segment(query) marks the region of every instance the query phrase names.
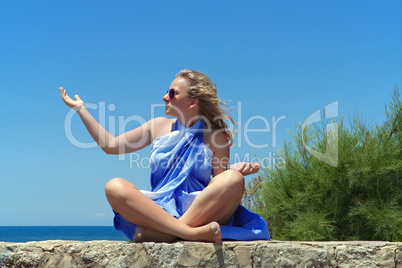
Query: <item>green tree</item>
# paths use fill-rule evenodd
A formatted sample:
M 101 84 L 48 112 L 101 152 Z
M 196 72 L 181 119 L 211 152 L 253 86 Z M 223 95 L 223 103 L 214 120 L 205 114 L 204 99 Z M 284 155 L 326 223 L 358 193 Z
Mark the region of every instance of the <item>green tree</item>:
M 401 177 L 402 133 L 402 103 L 397 86 L 390 105 L 385 107 L 386 119 L 383 123 L 370 127 L 356 114 L 347 127 L 342 119 L 323 122 L 320 126 L 315 125 L 303 129 L 299 123 L 290 143 L 286 143 L 279 153 L 285 160 L 286 168 L 274 169 L 262 168 L 262 174 L 251 181 L 246 188 L 243 204 L 260 214 L 267 220 L 273 239 L 284 240 L 375 240 L 402 241 L 402 181 Z M 306 149 L 306 145 L 318 152 L 325 153 L 328 144 L 337 144 L 337 164 L 319 160 Z M 326 126 L 331 123 L 337 123 L 337 132 L 326 132 Z

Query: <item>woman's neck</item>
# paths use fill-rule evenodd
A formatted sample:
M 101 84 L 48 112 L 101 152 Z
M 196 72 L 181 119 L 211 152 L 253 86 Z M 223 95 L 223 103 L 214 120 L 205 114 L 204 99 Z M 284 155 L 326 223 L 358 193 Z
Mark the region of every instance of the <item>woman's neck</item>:
M 182 125 L 187 128 L 189 128 L 193 126 L 194 124 L 200 120 L 200 116 L 196 115 L 194 116 L 193 116 L 186 118 L 183 116 L 184 117 L 179 117 L 177 118 Z

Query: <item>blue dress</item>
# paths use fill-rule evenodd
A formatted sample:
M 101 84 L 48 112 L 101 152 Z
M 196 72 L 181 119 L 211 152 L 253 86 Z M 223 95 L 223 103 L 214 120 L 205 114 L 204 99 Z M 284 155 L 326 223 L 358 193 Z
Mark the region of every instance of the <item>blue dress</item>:
M 170 133 L 154 140 L 151 151 L 151 191 L 141 191 L 174 217 L 179 218 L 184 214 L 198 194 L 207 186 L 211 179 L 212 171 L 212 160 L 213 152 L 203 143 L 203 136 L 205 125 L 201 119 L 190 128 L 185 127 L 176 119 L 173 131 Z M 222 239 L 241 240 L 245 241 L 256 240 L 270 240 L 270 237 L 266 221 L 260 216 L 244 207 L 240 204 L 228 225 L 221 225 Z M 114 223 L 115 229 L 123 232 L 128 239 L 132 240 L 137 226 L 129 222 L 119 214 L 115 213 Z

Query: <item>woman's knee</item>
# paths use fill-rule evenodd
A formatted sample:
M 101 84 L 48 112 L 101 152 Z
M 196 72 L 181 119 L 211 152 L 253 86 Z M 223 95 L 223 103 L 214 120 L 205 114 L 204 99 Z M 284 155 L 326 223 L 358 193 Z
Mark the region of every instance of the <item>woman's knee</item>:
M 243 174 L 236 170 L 228 170 L 226 171 L 225 172 L 225 177 L 228 184 L 244 189 L 245 183 L 245 182 Z
M 126 195 L 128 190 L 133 188 L 138 189 L 136 187 L 127 181 L 121 178 L 112 178 L 105 186 L 105 193 L 107 197 L 122 198 Z

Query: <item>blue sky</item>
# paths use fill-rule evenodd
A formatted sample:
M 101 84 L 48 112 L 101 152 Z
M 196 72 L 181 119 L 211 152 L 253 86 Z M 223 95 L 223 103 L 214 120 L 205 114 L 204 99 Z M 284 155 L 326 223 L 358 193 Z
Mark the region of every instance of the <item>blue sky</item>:
M 189 68 L 207 73 L 217 86 L 220 98 L 231 101 L 233 118 L 240 123 L 240 130 L 232 150 L 232 162 L 236 157 L 255 156 L 262 158 L 271 155 L 286 141 L 290 141 L 289 130 L 294 130 L 297 122 L 304 122 L 309 115 L 337 100 L 339 112 L 347 118 L 358 112 L 368 123 L 375 124 L 384 121 L 384 105 L 390 103 L 393 87 L 401 84 L 401 1 L 326 1 L 322 0 L 290 1 L 183 1 L 113 1 L 91 0 L 79 1 L 43 0 L 39 1 L 1 0 L 1 14 L 0 87 L 1 91 L 0 170 L 0 225 L 112 225 L 112 213 L 104 195 L 104 184 L 113 177 L 123 177 L 143 189 L 149 189 L 149 169 L 136 166 L 136 159 L 147 159 L 149 148 L 123 159 L 105 154 L 98 148 L 78 148 L 66 133 L 66 125 L 76 141 L 90 145 L 91 139 L 77 115 L 69 119 L 69 109 L 61 100 L 58 87 L 63 86 L 71 96 L 77 93 L 89 105 L 99 109 L 89 109 L 95 118 L 104 117 L 105 128 L 128 130 L 139 125 L 141 120 L 163 115 L 163 108 L 151 109 L 151 105 L 162 104 L 161 98 L 180 69 Z

